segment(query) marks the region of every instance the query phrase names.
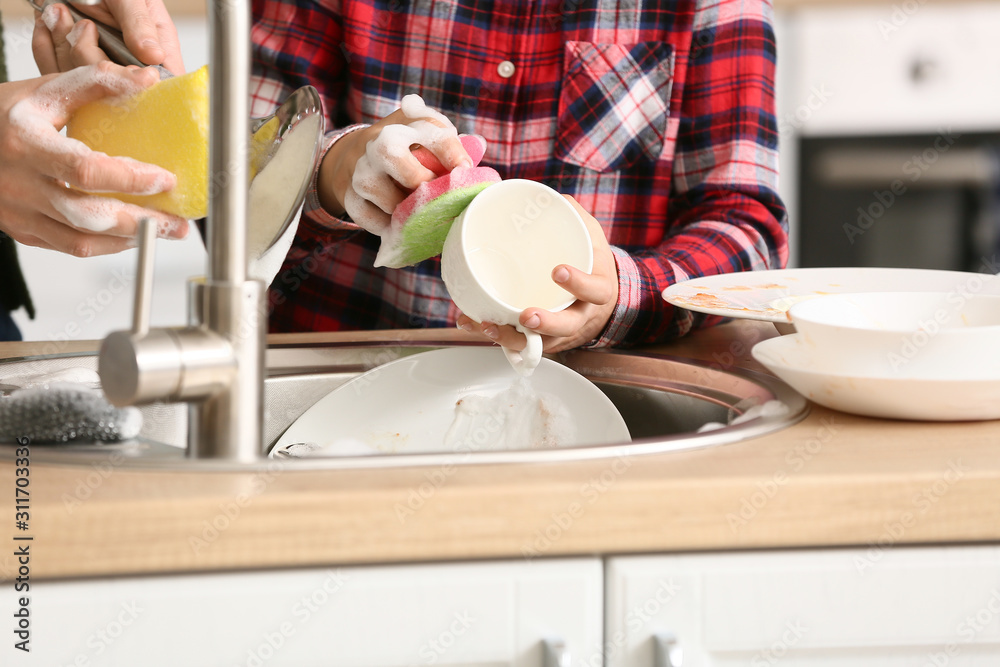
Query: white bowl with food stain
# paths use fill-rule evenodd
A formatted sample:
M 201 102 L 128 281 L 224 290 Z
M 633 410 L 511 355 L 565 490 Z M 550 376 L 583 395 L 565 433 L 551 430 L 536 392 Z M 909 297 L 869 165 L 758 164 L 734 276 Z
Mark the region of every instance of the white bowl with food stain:
M 1000 296 L 954 292 L 882 292 L 830 295 L 796 303 L 789 310 L 789 315 L 803 343 L 813 347 L 818 354 L 842 367 L 856 368 L 868 375 L 953 378 L 962 377 L 1000 378 Z

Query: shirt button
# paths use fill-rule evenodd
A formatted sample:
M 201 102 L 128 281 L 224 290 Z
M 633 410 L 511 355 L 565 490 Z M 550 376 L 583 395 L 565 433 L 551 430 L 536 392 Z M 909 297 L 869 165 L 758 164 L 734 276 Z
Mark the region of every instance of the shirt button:
M 505 60 L 498 65 L 497 70 L 500 77 L 505 78 L 509 78 L 513 75 L 515 71 L 515 67 L 513 63 L 509 61 Z

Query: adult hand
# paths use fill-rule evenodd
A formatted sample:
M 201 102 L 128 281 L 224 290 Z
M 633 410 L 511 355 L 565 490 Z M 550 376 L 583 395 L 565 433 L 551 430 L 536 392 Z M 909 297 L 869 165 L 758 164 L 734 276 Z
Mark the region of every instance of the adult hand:
M 142 62 L 148 65 L 162 65 L 176 76 L 185 72 L 176 28 L 161 0 L 104 0 L 100 4 L 91 6 L 73 6 L 81 12 L 122 31 L 128 49 Z M 37 13 L 32 42 L 34 58 L 42 74 L 65 72 L 77 67 L 107 60 L 107 56 L 98 45 L 96 28 L 92 21 L 82 19 L 75 24 L 67 8 L 59 3 L 48 6 L 43 13 Z
M 418 96 L 406 96 L 401 108 L 373 125 L 347 134 L 334 143 L 325 156 L 319 172 L 319 199 L 325 210 L 336 216 L 346 214 L 363 229 L 381 236 L 389 227 L 392 212 L 399 203 L 422 183 L 435 178 L 436 174 L 421 164 L 410 150 L 417 145 L 424 146 L 449 170 L 459 167 L 472 167 L 472 161 L 458 138 L 457 130 L 445 116 L 424 106 Z
M 137 195 L 150 195 L 168 191 L 176 186 L 176 176 L 160 167 L 93 151 L 77 140 L 67 138 L 59 133 L 74 109 L 100 98 L 134 94 L 160 80 L 155 70 L 121 67 L 107 62 L 66 73 L 0 85 L 0 230 L 23 244 L 47 248 L 79 256 L 115 253 L 132 246 L 138 220 L 145 216 L 156 220 L 160 237 L 183 238 L 189 229 L 187 220 L 87 192 L 110 192 Z
M 594 256 L 594 270 L 590 275 L 570 265 L 557 265 L 551 273 L 553 280 L 576 297 L 577 301 L 567 308 L 555 313 L 539 308 L 528 308 L 521 312 L 519 319 L 521 325 L 542 335 L 544 352 L 556 352 L 581 346 L 599 336 L 613 314 L 617 301 L 619 284 L 615 259 L 600 223 L 571 196 L 563 195 L 576 209 L 586 224 L 592 240 Z M 509 349 L 520 350 L 526 346 L 526 337 L 511 326 L 500 326 L 490 322 L 478 323 L 461 314 L 457 325 L 467 331 L 478 331 L 493 341 Z

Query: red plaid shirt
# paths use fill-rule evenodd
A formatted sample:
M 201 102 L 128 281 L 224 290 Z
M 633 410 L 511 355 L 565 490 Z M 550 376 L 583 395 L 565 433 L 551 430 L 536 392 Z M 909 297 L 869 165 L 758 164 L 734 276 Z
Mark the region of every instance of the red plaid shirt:
M 777 192 L 777 132 L 774 104 L 775 46 L 769 0 L 648 0 L 642 3 L 607 0 L 341 0 L 254 0 L 254 116 L 265 115 L 293 89 L 309 83 L 319 88 L 329 119 L 328 145 L 356 124 L 372 123 L 397 109 L 404 94 L 416 93 L 452 120 L 460 132 L 484 135 L 489 145 L 483 162 L 507 178 L 532 179 L 574 196 L 602 225 L 616 256 L 620 286 L 617 308 L 597 344 L 623 346 L 661 341 L 718 320 L 665 304 L 660 291 L 678 281 L 702 275 L 783 267 L 787 260 L 787 219 Z M 437 258 L 405 269 L 372 268 L 379 238 L 323 211 L 313 190 L 308 198 L 295 243 L 271 288 L 272 332 L 452 326 L 458 314 L 442 282 Z

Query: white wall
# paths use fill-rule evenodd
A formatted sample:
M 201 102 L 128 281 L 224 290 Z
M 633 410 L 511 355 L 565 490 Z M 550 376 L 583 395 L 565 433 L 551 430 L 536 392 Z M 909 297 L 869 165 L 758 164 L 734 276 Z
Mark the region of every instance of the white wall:
M 37 311 L 36 320 L 28 320 L 23 310 L 13 314 L 26 340 L 81 340 L 102 338 L 110 331 L 127 328 L 131 321 L 132 300 L 137 250 L 131 250 L 112 256 L 81 259 L 54 252 L 21 246 L 19 254 Z M 194 228 L 185 241 L 158 241 L 156 249 L 156 271 L 152 323 L 161 326 L 186 324 L 186 278 L 204 274 L 206 253 Z M 30 39 L 33 22 L 30 18 L 13 18 L 4 22 L 5 50 L 10 80 L 22 80 L 39 75 L 31 55 Z M 179 19 L 177 23 L 186 67 L 191 71 L 208 61 L 207 31 L 202 19 Z

